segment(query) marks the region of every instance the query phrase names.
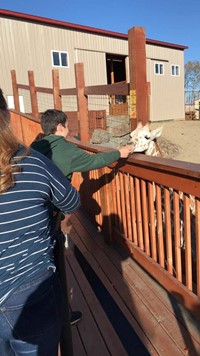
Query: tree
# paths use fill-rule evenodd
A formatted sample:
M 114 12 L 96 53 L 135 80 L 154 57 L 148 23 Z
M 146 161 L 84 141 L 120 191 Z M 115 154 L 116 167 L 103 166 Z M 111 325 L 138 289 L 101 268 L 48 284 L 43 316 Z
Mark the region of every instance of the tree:
M 185 67 L 185 89 L 189 90 L 196 91 L 200 90 L 200 62 L 198 61 L 190 61 L 186 63 L 184 67 Z

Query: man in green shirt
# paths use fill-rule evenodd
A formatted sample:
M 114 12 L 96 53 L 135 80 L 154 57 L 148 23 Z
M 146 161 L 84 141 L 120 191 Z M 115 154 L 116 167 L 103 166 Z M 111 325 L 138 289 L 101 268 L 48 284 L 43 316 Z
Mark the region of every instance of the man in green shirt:
M 41 119 L 41 126 L 45 135 L 47 135 L 40 140 L 34 141 L 31 146 L 34 149 L 42 153 L 52 160 L 64 174 L 67 179 L 71 180 L 73 172 L 84 172 L 104 167 L 116 161 L 120 158 L 127 158 L 132 151 L 131 149 L 131 145 L 122 146 L 119 150 L 111 150 L 113 151 L 90 154 L 81 149 L 73 143 L 67 141 L 67 137 L 69 132 L 67 115 L 62 111 L 54 109 L 49 109 L 42 114 Z M 82 315 L 80 311 L 72 311 L 71 316 L 71 324 L 73 324 L 80 320 Z
M 66 140 L 69 132 L 67 115 L 63 112 L 55 109 L 50 109 L 43 113 L 41 117 L 41 126 L 46 136 L 40 140 L 32 142 L 32 148 L 44 154 L 54 162 L 64 174 L 66 178 L 70 180 L 73 172 L 84 172 L 104 167 L 116 161 L 120 158 L 127 158 L 131 151 L 131 145 L 122 146 L 119 150 L 111 150 L 113 151 L 90 154 L 79 148 L 74 144 Z

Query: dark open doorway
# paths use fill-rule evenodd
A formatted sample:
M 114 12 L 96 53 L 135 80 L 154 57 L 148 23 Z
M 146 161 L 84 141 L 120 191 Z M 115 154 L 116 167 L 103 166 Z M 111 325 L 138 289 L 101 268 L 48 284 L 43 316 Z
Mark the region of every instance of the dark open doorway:
M 107 83 L 109 84 L 113 84 L 121 82 L 126 82 L 126 69 L 125 62 L 126 56 L 116 55 L 110 54 L 106 54 L 106 58 L 107 78 Z M 122 95 L 116 95 L 110 97 L 110 114 L 113 115 L 118 113 L 121 114 L 127 114 L 128 109 L 126 96 Z M 120 107 L 117 105 L 121 103 Z
M 113 84 L 119 82 L 126 81 L 126 77 L 125 60 L 126 57 L 124 56 L 116 55 L 106 54 L 107 76 L 107 83 L 109 84 Z

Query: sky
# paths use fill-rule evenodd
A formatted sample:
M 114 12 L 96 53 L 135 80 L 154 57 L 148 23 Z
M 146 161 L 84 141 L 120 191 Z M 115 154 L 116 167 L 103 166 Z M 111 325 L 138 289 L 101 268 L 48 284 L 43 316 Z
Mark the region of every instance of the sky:
M 200 61 L 200 28 L 199 24 L 200 12 L 200 0 L 123 0 L 73 0 L 68 1 L 66 0 L 0 0 L 0 8 L 3 9 L 49 18 L 102 29 L 127 34 L 129 29 L 136 26 L 145 27 L 146 38 L 156 40 L 177 44 L 190 47 L 185 52 L 185 63 L 189 61 Z

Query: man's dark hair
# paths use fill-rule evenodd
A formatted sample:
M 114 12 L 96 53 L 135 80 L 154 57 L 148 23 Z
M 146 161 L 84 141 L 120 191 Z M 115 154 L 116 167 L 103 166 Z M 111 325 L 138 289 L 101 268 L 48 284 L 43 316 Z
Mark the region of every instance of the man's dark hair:
M 47 109 L 41 116 L 41 125 L 42 129 L 46 136 L 47 135 L 53 134 L 56 132 L 57 126 L 58 124 L 62 124 L 62 126 L 66 126 L 65 125 L 68 120 L 67 115 L 62 111 L 54 109 Z

